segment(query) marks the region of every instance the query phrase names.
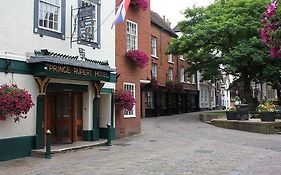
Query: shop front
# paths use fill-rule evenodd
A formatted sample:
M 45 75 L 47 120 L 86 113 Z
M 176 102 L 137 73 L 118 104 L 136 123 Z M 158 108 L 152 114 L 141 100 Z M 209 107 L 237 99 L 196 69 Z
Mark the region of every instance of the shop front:
M 155 117 L 175 114 L 191 112 L 199 111 L 199 92 L 196 90 L 185 89 L 177 90 L 178 89 L 169 90 L 164 86 L 159 86 L 156 88 L 151 86 L 151 84 L 149 84 L 142 87 L 142 92 L 145 94 L 142 99 L 144 102 L 144 107 L 145 109 L 143 110 L 142 117 Z
M 67 144 L 80 141 L 95 141 L 106 137 L 105 133 L 106 125 L 110 122 L 112 130 L 114 134 L 114 107 L 113 98 L 115 78 L 114 74 L 112 74 L 115 70 L 110 68 L 107 64 L 102 62 L 96 63 L 88 61 L 48 55 L 38 55 L 28 60 L 31 69 L 39 90 L 36 103 L 36 124 L 35 149 L 43 149 L 46 142 L 46 131 L 51 130 L 51 144 Z

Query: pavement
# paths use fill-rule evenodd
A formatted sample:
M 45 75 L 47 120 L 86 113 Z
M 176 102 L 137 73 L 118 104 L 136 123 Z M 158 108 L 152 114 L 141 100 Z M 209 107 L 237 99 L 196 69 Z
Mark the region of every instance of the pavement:
M 179 115 L 142 119 L 142 133 L 138 135 L 114 141 L 111 147 L 102 146 L 86 150 L 81 150 L 69 153 L 57 155 L 49 160 L 33 157 L 29 157 L 0 163 L 0 175 L 58 175 L 119 175 L 219 175 L 281 175 L 281 135 L 269 135 L 219 128 L 199 121 L 198 116 L 199 113 L 188 113 Z

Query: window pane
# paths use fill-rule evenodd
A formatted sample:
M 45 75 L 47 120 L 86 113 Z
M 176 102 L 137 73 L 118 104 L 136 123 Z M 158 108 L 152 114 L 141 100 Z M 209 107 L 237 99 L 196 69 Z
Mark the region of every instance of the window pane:
M 59 14 L 60 16 L 59 12 L 61 7 L 60 6 L 60 0 L 46 0 L 42 1 L 43 0 L 39 1 L 39 6 L 38 17 L 39 15 L 38 24 L 40 26 L 46 28 L 58 30 L 59 26 L 60 25 L 58 25 L 60 21 L 58 20 L 60 19 Z M 55 21 L 58 24 L 54 24 Z
M 137 49 L 137 25 L 131 22 L 127 21 L 127 50 L 136 49 Z

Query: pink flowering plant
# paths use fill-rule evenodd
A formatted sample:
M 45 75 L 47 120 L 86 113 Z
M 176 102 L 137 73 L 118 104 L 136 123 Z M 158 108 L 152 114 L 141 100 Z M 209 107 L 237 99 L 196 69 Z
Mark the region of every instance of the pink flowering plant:
M 132 5 L 141 9 L 144 11 L 147 10 L 147 9 L 149 5 L 147 0 L 132 0 L 131 3 Z
M 115 95 L 115 104 L 117 105 L 115 105 L 117 109 L 123 109 L 132 110 L 133 106 L 135 105 L 136 101 L 135 99 L 129 91 L 121 90 L 122 91 L 117 91 Z
M 33 105 L 34 105 L 31 98 L 31 94 L 29 94 L 26 90 L 20 89 L 14 84 L 11 86 L 5 84 L 0 87 L 0 120 L 6 120 L 8 116 L 13 117 L 14 117 L 14 121 L 17 122 L 21 119 L 19 118 L 25 119 L 27 118 L 26 114 L 27 114 Z
M 270 52 L 272 57 L 275 58 L 281 58 L 281 33 L 280 24 L 281 10 L 278 6 L 279 0 L 273 0 L 271 3 L 271 4 L 266 5 L 267 10 L 263 13 L 263 17 L 262 22 L 264 26 L 265 27 L 260 30 L 260 35 L 264 43 L 270 46 Z
M 148 65 L 149 59 L 149 58 L 145 53 L 138 50 L 131 50 L 126 53 L 126 57 L 131 59 L 141 68 L 143 68 Z

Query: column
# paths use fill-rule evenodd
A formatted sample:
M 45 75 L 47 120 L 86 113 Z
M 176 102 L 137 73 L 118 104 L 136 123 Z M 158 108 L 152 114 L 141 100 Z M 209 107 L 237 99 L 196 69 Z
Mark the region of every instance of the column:
M 36 113 L 36 128 L 35 145 L 35 149 L 43 149 L 44 147 L 44 134 L 43 125 L 44 111 L 46 92 L 46 90 L 50 80 L 49 78 L 45 78 L 35 77 L 35 80 L 39 88 L 39 94 L 37 97 L 36 108 L 37 106 Z
M 95 98 L 93 100 L 93 133 L 92 138 L 93 136 L 93 141 L 95 141 L 99 140 L 100 136 L 98 135 L 100 135 L 99 130 L 99 117 L 100 113 L 99 115 L 100 105 L 100 94 L 101 90 L 104 85 L 104 83 L 97 82 L 93 82 L 93 84 L 95 91 Z

